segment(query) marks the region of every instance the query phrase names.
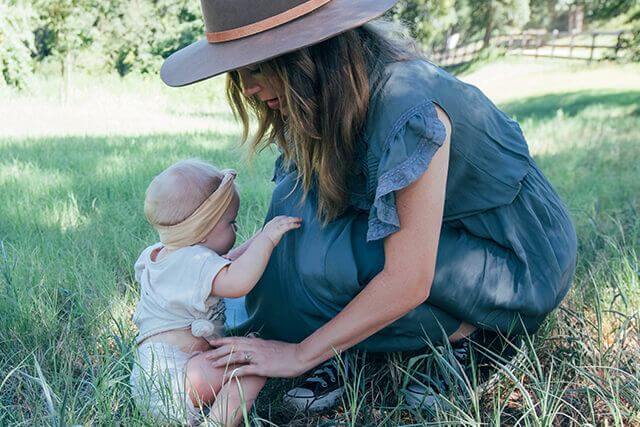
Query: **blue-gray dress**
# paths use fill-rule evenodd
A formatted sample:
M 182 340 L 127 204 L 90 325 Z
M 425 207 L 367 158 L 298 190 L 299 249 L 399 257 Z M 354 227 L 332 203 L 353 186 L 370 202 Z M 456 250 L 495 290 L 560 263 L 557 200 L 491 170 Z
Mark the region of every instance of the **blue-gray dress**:
M 566 208 L 532 159 L 519 125 L 500 111 L 475 87 L 465 84 L 426 60 L 392 63 L 374 86 L 364 134 L 359 144 L 357 164 L 350 179 L 351 193 L 349 208 L 344 214 L 324 227 L 316 220 L 317 198 L 313 189 L 304 203 L 300 203 L 302 192 L 295 168 L 285 169 L 281 157 L 276 163 L 274 178 L 276 184 L 266 221 L 277 215 L 301 216 L 304 220 L 302 228 L 286 234 L 274 252 L 262 278 L 246 299 L 250 329 L 261 331 L 263 337 L 298 343 L 339 313 L 384 266 L 383 239 L 402 227 L 396 211 L 395 192 L 415 181 L 427 169 L 432 158 L 445 139 L 445 128 L 436 116 L 435 103 L 447 113 L 452 123 L 450 158 L 444 213 L 434 281 L 428 301 L 362 343 L 358 347 L 374 351 L 410 350 L 425 347 L 425 336 L 437 340 L 455 331 L 463 320 L 479 327 L 503 331 L 535 331 L 547 314 L 559 304 L 571 285 L 576 259 L 576 235 Z M 396 298 L 404 298 L 400 290 Z

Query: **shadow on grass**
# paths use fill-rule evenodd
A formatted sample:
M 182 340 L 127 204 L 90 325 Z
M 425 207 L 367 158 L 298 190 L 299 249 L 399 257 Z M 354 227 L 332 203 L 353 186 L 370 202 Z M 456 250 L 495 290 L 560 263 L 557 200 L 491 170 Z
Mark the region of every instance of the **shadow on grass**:
M 270 176 L 273 167 L 271 162 L 256 161 L 250 166 L 246 163 L 245 149 L 238 144 L 236 135 L 223 134 L 215 132 L 200 132 L 194 133 L 145 135 L 139 136 L 75 136 L 28 138 L 0 138 L 0 167 L 12 164 L 33 166 L 35 170 L 68 176 L 72 180 L 72 184 L 68 190 L 73 191 L 77 187 L 94 189 L 101 193 L 108 193 L 120 188 L 139 185 L 143 191 L 152 177 L 177 160 L 193 157 L 197 157 L 225 168 L 233 168 L 241 171 L 240 182 L 251 177 L 257 168 L 259 173 Z
M 143 205 L 145 189 L 153 177 L 176 160 L 197 157 L 225 168 L 233 168 L 239 171 L 238 184 L 243 195 L 241 225 L 245 226 L 238 235 L 245 237 L 260 222 L 266 209 L 272 184 L 273 159 L 266 153 L 256 160 L 252 167 L 248 167 L 234 136 L 211 133 L 173 135 L 156 135 L 136 137 L 67 137 L 20 139 L 0 139 L 0 239 L 11 251 L 11 259 L 16 261 L 12 291 L 2 278 L 3 264 L 0 258 L 0 311 L 3 315 L 3 327 L 22 332 L 39 343 L 46 341 L 48 336 L 57 336 L 57 320 L 46 323 L 46 319 L 59 319 L 71 301 L 79 322 L 88 324 L 119 295 L 123 295 L 131 280 L 132 264 L 142 248 L 158 238 L 144 218 Z M 52 329 L 27 325 L 34 320 L 26 316 L 42 307 L 42 324 L 52 325 Z M 10 339 L 0 343 L 0 354 L 17 354 L 20 361 L 26 354 L 13 351 Z M 36 307 L 31 311 L 24 309 L 29 303 Z M 87 293 L 87 284 L 96 290 Z M 3 371 L 0 362 L 0 379 Z
M 153 177 L 176 160 L 197 157 L 223 168 L 232 168 L 239 171 L 238 185 L 243 195 L 243 223 L 249 231 L 266 207 L 270 193 L 273 162 L 267 153 L 248 166 L 243 155 L 244 149 L 236 145 L 234 136 L 212 133 L 175 135 L 158 135 L 134 137 L 70 137 L 0 140 L 0 172 L 5 167 L 16 168 L 15 177 L 3 185 L 0 194 L 0 238 L 14 244 L 27 239 L 34 247 L 48 246 L 55 241 L 64 248 L 86 246 L 87 251 L 93 249 L 92 242 L 107 241 L 118 249 L 118 257 L 125 251 L 128 259 L 144 243 L 139 240 L 152 235 L 143 215 L 142 208 L 146 188 Z M 111 259 L 110 248 L 97 244 L 106 259 Z M 63 178 L 48 185 L 46 181 L 49 176 Z M 29 185 L 38 186 L 30 190 Z
M 640 91 L 622 91 L 618 92 L 606 91 L 581 91 L 556 94 L 552 94 L 527 98 L 500 105 L 505 112 L 519 120 L 530 119 L 542 120 L 546 119 L 550 119 L 556 116 L 558 110 L 562 110 L 565 116 L 574 117 L 587 108 L 598 106 L 609 108 L 627 107 L 636 106 L 636 109 L 630 114 L 638 116 L 640 112 Z
M 23 331 L 28 344 L 20 347 L 17 340 L 4 340 L 0 345 L 0 354 L 11 354 L 9 366 L 23 360 L 32 350 L 49 348 L 47 337 L 61 337 L 59 347 L 84 373 L 97 369 L 86 360 L 74 357 L 86 346 L 92 354 L 100 355 L 102 350 L 90 347 L 101 327 L 86 328 L 86 333 L 79 333 L 81 322 L 104 322 L 103 311 L 115 307 L 106 300 L 123 293 L 125 284 L 131 282 L 131 264 L 147 238 L 153 235 L 142 216 L 141 205 L 148 180 L 163 167 L 177 158 L 197 156 L 224 166 L 237 168 L 249 194 L 254 198 L 250 203 L 262 203 L 269 195 L 270 184 L 245 174 L 246 166 L 228 143 L 233 144 L 234 138 L 212 134 L 198 135 L 92 138 L 53 138 L 0 143 L 0 167 L 6 162 L 30 163 L 36 170 L 51 171 L 67 176 L 70 182 L 37 195 L 24 194 L 21 187 L 9 184 L 0 191 L 0 236 L 15 244 L 19 263 L 15 275 L 16 301 L 43 306 L 37 313 L 41 318 L 43 312 L 52 319 L 47 329 L 34 321 L 32 312 L 6 304 L 3 327 L 7 330 Z M 630 247 L 636 245 L 640 187 L 637 170 L 640 146 L 632 128 L 619 126 L 617 120 L 627 119 L 605 115 L 601 121 L 613 120 L 616 137 L 575 149 L 571 144 L 551 154 L 543 154 L 536 159 L 579 221 L 580 257 L 582 263 L 609 262 L 605 237 L 613 235 L 618 224 L 604 221 L 607 215 L 616 215 Z M 637 117 L 640 91 L 620 92 L 584 92 L 542 96 L 508 104 L 505 110 L 521 119 L 551 120 L 561 108 L 568 119 L 597 104 L 612 109 L 631 106 L 629 116 Z M 272 399 L 279 403 L 283 392 L 292 385 L 288 379 L 269 386 L 258 403 L 259 413 L 277 424 L 321 425 L 335 416 L 331 411 L 321 416 L 309 417 L 304 414 L 292 414 L 271 404 Z M 30 215 L 55 201 L 67 203 L 73 193 L 78 212 L 83 218 L 79 226 L 63 230 L 52 221 L 42 222 Z M 388 396 L 392 403 L 395 391 L 387 391 L 393 383 L 384 366 L 371 382 L 383 390 L 372 391 L 368 396 Z M 65 337 L 55 319 L 78 318 L 71 328 L 77 340 L 62 344 Z M 268 180 L 272 166 L 271 158 L 257 163 L 263 178 Z M 18 203 L 26 215 L 7 214 L 10 203 Z M 52 363 L 43 364 L 45 373 L 53 378 L 56 372 Z M 66 378 L 74 378 L 72 385 L 80 387 L 81 377 L 69 371 Z M 59 396 L 66 386 L 60 378 L 53 387 Z M 127 420 L 126 408 L 114 413 L 114 418 Z M 586 280 L 583 272 L 576 283 Z M 32 257 L 41 264 L 31 266 Z

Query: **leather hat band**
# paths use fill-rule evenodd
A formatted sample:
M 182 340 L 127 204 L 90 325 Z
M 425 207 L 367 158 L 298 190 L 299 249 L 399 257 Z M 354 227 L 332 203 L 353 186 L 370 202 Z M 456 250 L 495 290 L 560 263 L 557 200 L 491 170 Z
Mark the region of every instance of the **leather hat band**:
M 206 32 L 206 38 L 209 43 L 220 43 L 235 40 L 257 34 L 284 24 L 312 12 L 317 9 L 330 2 L 332 0 L 309 0 L 301 4 L 286 11 L 257 22 L 247 25 L 229 30 L 217 32 Z

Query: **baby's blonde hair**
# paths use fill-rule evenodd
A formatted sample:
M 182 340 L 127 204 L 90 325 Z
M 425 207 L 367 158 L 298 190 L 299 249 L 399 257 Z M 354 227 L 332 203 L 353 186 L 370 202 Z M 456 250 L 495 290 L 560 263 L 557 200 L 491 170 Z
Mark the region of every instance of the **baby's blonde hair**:
M 144 206 L 145 215 L 150 224 L 166 226 L 178 224 L 190 216 L 222 183 L 223 173 L 212 165 L 197 159 L 187 159 L 174 164 L 155 177 L 147 188 Z

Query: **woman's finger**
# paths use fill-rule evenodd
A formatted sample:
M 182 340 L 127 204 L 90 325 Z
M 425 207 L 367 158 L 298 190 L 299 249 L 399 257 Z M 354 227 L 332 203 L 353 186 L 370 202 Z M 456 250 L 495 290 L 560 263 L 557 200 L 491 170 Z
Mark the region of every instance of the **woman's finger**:
M 245 346 L 241 346 L 239 347 L 235 345 L 225 345 L 218 348 L 207 351 L 205 357 L 208 360 L 213 360 L 243 351 L 247 350 Z
M 219 358 L 211 363 L 212 368 L 220 368 L 232 365 L 239 365 L 251 363 L 251 360 L 253 356 L 252 353 L 246 352 L 237 352 L 224 357 Z
M 210 340 L 210 344 L 214 346 L 218 347 L 226 345 L 237 345 L 242 338 L 240 337 L 221 337 L 223 338 L 218 338 Z
M 244 377 L 245 376 L 260 375 L 260 369 L 255 365 L 243 365 L 227 372 L 226 372 L 224 376 L 223 383 L 225 383 L 236 378 Z
M 221 357 L 225 356 L 229 354 L 233 351 L 235 351 L 235 347 L 231 346 L 225 346 L 227 345 L 219 347 L 218 348 L 209 350 L 205 352 L 205 359 L 210 360 L 217 359 Z
M 257 338 L 237 337 L 224 337 L 210 340 L 210 344 L 217 347 L 227 345 L 235 345 L 237 346 L 241 344 L 246 344 L 256 342 Z

